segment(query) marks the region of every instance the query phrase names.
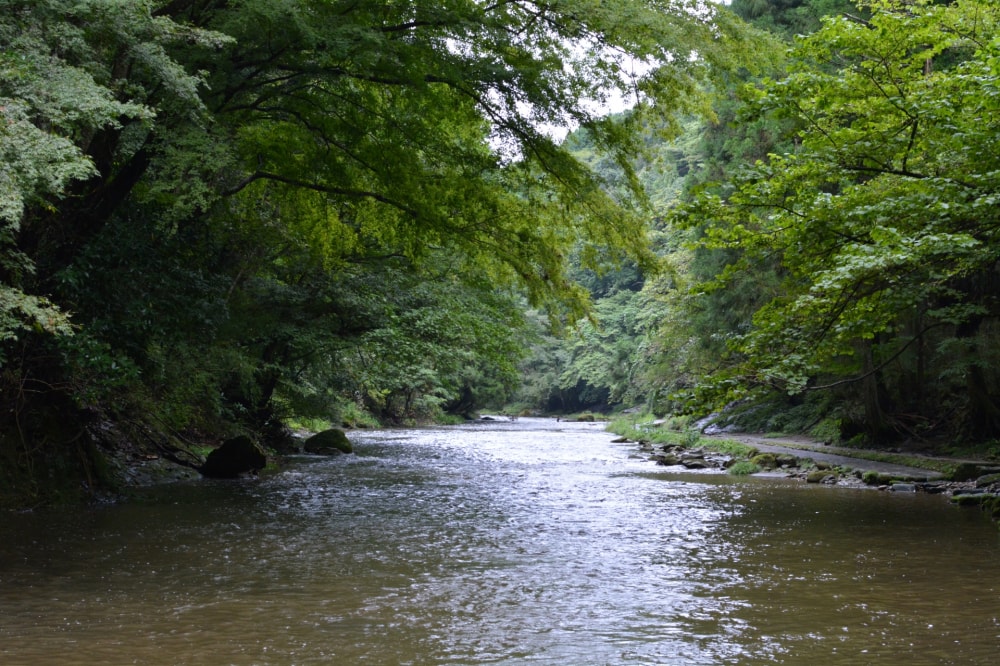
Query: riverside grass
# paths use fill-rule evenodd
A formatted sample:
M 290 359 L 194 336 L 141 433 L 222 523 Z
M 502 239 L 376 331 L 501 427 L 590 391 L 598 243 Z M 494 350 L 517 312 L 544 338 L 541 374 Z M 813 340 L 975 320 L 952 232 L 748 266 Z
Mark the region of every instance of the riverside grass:
M 756 448 L 733 440 L 702 436 L 696 429 L 684 427 L 685 425 L 681 420 L 671 424 L 674 428 L 669 427 L 666 422 L 661 423 L 653 415 L 643 414 L 615 419 L 606 427 L 609 431 L 636 441 L 643 441 L 655 444 L 666 444 L 688 448 L 702 448 L 726 454 L 742 460 L 748 460 L 759 453 Z
M 618 418 L 609 424 L 608 430 L 633 440 L 661 444 L 679 445 L 688 448 L 702 448 L 728 454 L 739 460 L 750 460 L 760 452 L 754 446 L 729 439 L 705 436 L 689 426 L 689 419 L 685 417 L 669 417 L 660 419 L 654 415 L 647 413 Z M 893 452 L 859 449 L 849 447 L 811 446 L 798 443 L 793 447 L 802 452 L 801 458 L 808 458 L 808 452 L 830 453 L 867 461 L 901 465 L 939 472 L 946 478 L 953 478 L 960 466 L 959 461 Z M 766 438 L 778 440 L 784 435 L 779 433 L 769 433 Z

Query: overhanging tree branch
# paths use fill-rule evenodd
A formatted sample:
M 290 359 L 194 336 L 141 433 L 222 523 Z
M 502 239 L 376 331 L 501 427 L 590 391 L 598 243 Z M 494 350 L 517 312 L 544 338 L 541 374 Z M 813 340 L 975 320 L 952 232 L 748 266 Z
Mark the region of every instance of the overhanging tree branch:
M 867 372 L 861 375 L 818 386 L 807 386 L 804 391 L 810 392 L 830 389 L 845 385 L 856 383 L 864 380 L 876 374 L 885 368 L 905 352 L 913 343 L 922 338 L 925 334 L 934 329 L 943 326 L 948 325 L 948 322 L 937 322 L 926 327 L 916 334 L 899 349 L 887 359 Z
M 391 206 L 414 217 L 419 217 L 418 211 L 398 201 L 378 192 L 353 188 L 336 187 L 319 183 L 306 181 L 288 176 L 264 171 L 258 171 L 251 174 L 230 188 L 222 192 L 223 196 L 232 196 L 238 193 L 256 181 L 263 180 L 278 182 L 295 187 L 332 195 L 363 199 L 371 199 Z

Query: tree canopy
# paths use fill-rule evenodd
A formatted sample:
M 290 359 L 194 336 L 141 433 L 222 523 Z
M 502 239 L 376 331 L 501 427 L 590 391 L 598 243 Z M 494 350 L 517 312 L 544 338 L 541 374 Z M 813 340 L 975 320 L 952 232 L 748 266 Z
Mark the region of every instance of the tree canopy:
M 634 255 L 643 254 L 642 229 L 623 200 L 610 200 L 597 177 L 559 147 L 547 128 L 585 126 L 625 169 L 636 146 L 628 130 L 600 115 L 600 105 L 617 94 L 650 111 L 665 112 L 694 100 L 705 64 L 731 59 L 734 34 L 716 11 L 676 2 L 593 3 L 481 2 L 418 3 L 333 1 L 155 2 L 93 2 L 4 2 L 6 140 L 14 157 L 5 171 L 4 221 L 18 226 L 16 244 L 40 268 L 39 283 L 69 264 L 82 246 L 125 206 L 155 208 L 174 225 L 283 208 L 282 224 L 307 235 L 335 260 L 382 251 L 418 258 L 428 246 L 453 245 L 482 269 L 524 281 L 535 298 L 575 299 L 558 252 L 580 234 Z M 46 215 L 23 206 L 63 197 Z M 662 63 L 634 74 L 635 63 Z
M 669 271 L 652 279 L 641 271 L 625 293 L 590 284 L 604 327 L 584 333 L 584 340 L 559 345 L 529 363 L 531 396 L 545 396 L 536 382 L 546 373 L 563 398 L 576 378 L 576 395 L 613 396 L 624 405 L 643 402 L 657 413 L 720 414 L 747 429 L 809 431 L 824 439 L 873 443 L 959 440 L 985 446 L 1000 434 L 1000 377 L 996 347 L 997 300 L 996 173 L 997 2 L 866 1 L 856 4 L 822 0 L 738 0 L 732 10 L 788 41 L 788 58 L 760 73 L 732 72 L 713 83 L 715 118 L 691 120 L 678 140 L 662 143 L 646 132 L 654 154 L 636 165 L 655 205 L 653 247 Z M 644 317 L 641 327 L 621 328 L 638 306 Z M 570 143 L 588 157 L 592 151 L 585 139 Z
M 4 363 L 3 400 L 18 425 L 5 448 L 12 459 L 27 460 L 27 451 L 57 451 L 78 439 L 74 429 L 45 434 L 49 409 L 152 414 L 173 431 L 271 430 L 284 408 L 293 409 L 356 394 L 388 409 L 398 392 L 406 405 L 469 405 L 472 376 L 500 390 L 510 386 L 517 318 L 508 306 L 522 289 L 533 305 L 578 317 L 587 307 L 588 293 L 575 282 L 571 262 L 596 270 L 625 263 L 650 266 L 642 191 L 631 160 L 645 147 L 634 129 L 653 120 L 668 133 L 676 129 L 676 112 L 706 110 L 703 84 L 710 73 L 747 61 L 749 33 L 724 9 L 692 0 L 367 2 L 352 0 L 1 0 L 0 9 L 0 359 Z M 619 168 L 614 184 L 561 143 L 562 134 L 584 128 L 596 148 Z M 358 359 L 400 364 L 395 377 Z M 608 115 L 608 105 L 625 103 L 633 110 L 622 118 Z
M 935 411 L 928 404 L 932 392 L 955 408 L 954 396 L 967 395 L 959 410 L 968 429 L 983 434 L 999 432 L 995 392 L 986 382 L 992 363 L 978 350 L 985 338 L 977 337 L 998 314 L 995 292 L 997 261 L 996 212 L 997 32 L 998 6 L 991 2 L 924 3 L 888 0 L 864 4 L 871 16 L 848 14 L 826 18 L 821 29 L 797 42 L 786 77 L 765 84 L 754 94 L 753 109 L 793 119 L 799 129 L 794 150 L 749 165 L 733 180 L 731 193 L 703 195 L 677 212 L 675 222 L 704 230 L 702 246 L 735 252 L 734 258 L 707 288 L 718 289 L 768 263 L 779 266 L 779 282 L 771 285 L 748 330 L 729 338 L 733 363 L 713 384 L 729 400 L 755 388 L 777 389 L 793 394 L 854 384 L 866 398 L 863 421 L 874 434 L 897 427 L 912 433 L 915 426 L 889 414 L 911 411 L 925 418 Z M 937 392 L 930 389 L 928 372 L 937 376 Z

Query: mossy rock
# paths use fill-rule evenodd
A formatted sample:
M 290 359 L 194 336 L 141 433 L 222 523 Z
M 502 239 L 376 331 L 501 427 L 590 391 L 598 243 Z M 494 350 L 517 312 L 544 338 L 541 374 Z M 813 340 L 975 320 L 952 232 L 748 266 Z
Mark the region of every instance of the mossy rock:
M 894 478 L 890 475 L 884 474 L 871 470 L 867 470 L 861 474 L 861 479 L 865 484 L 874 486 L 887 485 L 893 482 Z
M 992 493 L 976 492 L 972 493 L 960 493 L 955 495 L 950 499 L 953 503 L 959 506 L 967 506 L 978 507 L 994 521 L 1000 522 L 1000 495 Z
M 960 493 L 951 497 L 951 502 L 959 506 L 983 506 L 992 496 L 985 493 Z
M 749 462 L 762 469 L 775 469 L 778 465 L 777 457 L 771 453 L 762 453 L 753 457 Z
M 837 475 L 826 469 L 817 469 L 809 472 L 806 476 L 807 483 L 820 483 L 831 477 L 835 479 Z
M 993 520 L 996 521 L 1000 520 L 1000 496 L 991 494 L 982 503 L 982 507 L 984 511 L 988 512 Z
M 795 456 L 791 454 L 779 454 L 775 456 L 776 465 L 780 467 L 790 467 L 794 468 L 799 466 L 799 459 Z
M 973 480 L 980 476 L 981 472 L 980 466 L 973 463 L 961 463 L 955 467 L 954 471 L 950 474 L 950 480 L 958 482 Z
M 976 479 L 976 486 L 980 488 L 1000 483 L 1000 473 L 992 473 L 981 476 Z
M 353 446 L 343 430 L 334 428 L 319 432 L 306 440 L 303 445 L 303 450 L 308 453 L 323 455 L 327 455 L 348 454 L 353 453 Z

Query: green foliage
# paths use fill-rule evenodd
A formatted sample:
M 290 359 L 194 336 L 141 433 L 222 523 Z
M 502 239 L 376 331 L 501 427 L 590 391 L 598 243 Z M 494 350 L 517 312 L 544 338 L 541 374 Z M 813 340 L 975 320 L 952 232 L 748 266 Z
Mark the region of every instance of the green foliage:
M 966 340 L 983 332 L 982 322 L 997 313 L 991 287 L 997 252 L 993 201 L 998 183 L 993 119 L 996 115 L 996 6 L 977 2 L 943 5 L 879 2 L 870 5 L 871 18 L 831 17 L 818 32 L 798 42 L 787 78 L 769 84 L 757 97 L 758 109 L 794 120 L 802 128 L 797 149 L 744 169 L 726 197 L 707 192 L 675 214 L 674 223 L 691 227 L 707 224 L 701 244 L 706 249 L 731 252 L 731 259 L 706 290 L 732 289 L 743 276 L 759 275 L 759 266 L 780 262 L 777 285 L 763 295 L 748 327 L 726 340 L 732 369 L 716 375 L 717 400 L 729 400 L 759 387 L 795 394 L 857 381 L 866 396 L 864 420 L 874 432 L 882 432 L 889 377 L 903 385 L 915 380 L 926 386 L 928 370 L 942 374 L 975 363 L 969 355 L 933 355 L 928 344 L 949 339 Z M 981 433 L 997 428 L 994 375 L 977 382 L 978 397 L 967 402 L 966 423 Z M 942 392 L 962 389 L 949 381 Z
M 525 315 L 526 327 L 525 356 L 518 367 L 519 383 L 512 400 L 516 405 L 547 412 L 563 412 L 572 411 L 574 402 L 568 392 L 561 389 L 559 380 L 567 361 L 569 354 L 566 348 L 565 339 L 556 337 L 542 314 L 536 311 L 528 311 Z
M 887 474 L 883 474 L 872 470 L 867 470 L 862 473 L 861 480 L 867 485 L 887 485 L 893 481 L 893 477 Z
M 751 446 L 732 440 L 702 437 L 699 442 L 699 445 L 705 448 L 729 455 L 738 458 L 751 458 L 757 455 L 757 449 Z
M 819 423 L 809 430 L 809 435 L 826 444 L 840 444 L 843 431 L 843 425 L 840 419 L 828 417 L 823 419 Z
M 608 430 L 632 440 L 681 446 L 689 448 L 702 448 L 726 454 L 741 459 L 750 459 L 758 453 L 754 447 L 732 440 L 701 436 L 696 430 L 681 431 L 664 429 L 653 422 L 650 415 L 632 415 L 611 421 L 607 426 Z
M 654 266 L 627 264 L 609 272 L 579 271 L 577 280 L 588 289 L 595 303 L 589 319 L 581 320 L 563 342 L 550 338 L 536 347 L 524 368 L 525 386 L 520 398 L 539 409 L 553 411 L 575 410 L 588 406 L 601 409 L 642 403 L 664 415 L 678 406 L 673 397 L 714 365 L 717 354 L 710 343 L 692 334 L 693 307 L 686 291 L 693 253 L 685 246 L 689 232 L 660 224 L 659 218 L 682 197 L 685 185 L 702 176 L 708 156 L 704 147 L 705 115 L 687 115 L 665 123 L 643 122 L 638 135 L 646 150 L 629 165 L 644 188 L 654 218 L 649 237 L 660 261 Z M 599 172 L 615 196 L 624 196 L 630 174 L 601 150 L 587 130 L 571 133 L 565 144 L 576 156 Z M 756 34 L 756 41 L 748 49 L 756 58 L 754 72 L 777 63 L 778 48 L 772 40 Z M 720 117 L 720 104 L 715 104 L 710 115 L 712 126 L 721 126 L 729 120 Z M 628 114 L 621 120 L 634 121 Z
M 727 469 L 728 474 L 736 476 L 745 476 L 754 474 L 761 471 L 761 467 L 751 461 L 744 461 L 746 460 L 736 462 Z
M 620 414 L 611 419 L 607 426 L 608 430 L 615 433 L 622 434 L 627 430 L 632 431 L 638 430 L 641 425 L 646 424 L 651 424 L 656 418 L 651 414 L 630 413 L 628 414 Z
M 409 417 L 450 409 L 464 413 L 509 394 L 518 354 L 520 320 L 511 304 L 518 289 L 554 318 L 578 319 L 590 308 L 570 261 L 595 275 L 615 266 L 649 267 L 644 201 L 632 161 L 645 148 L 633 129 L 647 123 L 673 132 L 675 111 L 704 109 L 703 83 L 711 67 L 742 63 L 748 35 L 725 10 L 668 0 L 610 3 L 357 2 L 337 0 L 249 0 L 237 3 L 3 0 L 0 9 L 0 361 L 19 360 L 0 390 L 13 395 L 26 378 L 39 373 L 53 390 L 74 392 L 78 407 L 152 411 L 169 428 L 217 431 L 271 427 L 282 410 L 333 414 L 346 396 L 386 415 Z M 553 139 L 553 131 L 582 128 L 603 159 L 618 166 L 614 182 Z M 601 104 L 620 96 L 636 106 L 628 117 L 607 118 Z M 62 342 L 53 367 L 49 335 L 77 336 Z
M 626 199 L 609 197 L 604 180 L 573 157 L 540 129 L 570 123 L 587 128 L 596 146 L 625 170 L 626 190 L 637 196 L 627 157 L 639 148 L 628 127 L 666 101 L 693 105 L 705 61 L 728 62 L 737 51 L 723 41 L 739 37 L 728 22 L 706 22 L 668 9 L 672 3 L 632 2 L 595 10 L 591 3 L 565 3 L 556 7 L 523 2 L 485 6 L 472 2 L 399 6 L 387 3 L 248 2 L 204 16 L 191 12 L 190 17 L 236 38 L 221 60 L 213 53 L 208 104 L 231 130 L 247 165 L 229 180 L 230 191 L 254 197 L 311 191 L 338 203 L 337 220 L 357 234 L 416 259 L 428 247 L 440 244 L 458 249 L 495 281 L 524 283 L 536 305 L 562 303 L 579 315 L 585 299 L 566 277 L 566 255 L 580 236 L 612 252 L 582 255 L 588 265 L 629 256 L 647 262 L 642 225 Z M 588 100 L 604 99 L 617 90 L 637 96 L 642 111 L 624 125 L 604 119 L 589 109 Z M 619 61 L 616 50 L 675 64 L 653 68 L 635 80 Z M 280 37 L 261 41 L 263 26 L 280 26 Z M 265 68 L 239 68 L 235 64 L 247 59 L 267 63 Z M 686 57 L 697 49 L 700 61 Z
M 347 389 L 376 415 L 391 420 L 433 417 L 442 411 L 450 410 L 467 415 L 486 404 L 502 404 L 516 383 L 516 364 L 523 347 L 517 335 L 520 314 L 514 303 L 485 284 L 475 285 L 455 281 L 451 275 L 420 275 L 397 270 L 385 270 L 381 288 L 365 294 L 373 286 L 353 285 L 355 294 L 364 295 L 371 308 L 365 315 L 370 320 L 365 330 L 351 340 L 339 340 L 337 366 Z M 370 281 L 371 273 L 363 276 Z
M 41 7 L 29 8 L 29 3 L 5 2 L 0 5 L 0 342 L 14 341 L 25 331 L 37 330 L 52 334 L 70 334 L 69 318 L 49 299 L 23 291 L 34 270 L 34 259 L 17 246 L 18 236 L 24 223 L 26 210 L 32 207 L 51 208 L 71 183 L 96 175 L 94 165 L 73 140 L 74 136 L 91 133 L 106 127 L 119 127 L 122 119 L 141 117 L 147 110 L 139 105 L 115 101 L 112 91 L 95 81 L 93 74 L 73 60 L 73 45 L 80 35 L 72 26 L 59 23 Z M 0 348 L 0 362 L 7 356 Z M 57 51 L 56 40 L 63 42 Z
M 607 402 L 618 405 L 629 400 L 629 393 L 634 385 L 633 371 L 637 352 L 636 346 L 640 339 L 638 332 L 640 312 L 634 292 L 618 292 L 612 296 L 598 301 L 595 310 L 596 324 L 585 323 L 577 330 L 570 352 L 571 356 L 559 379 L 559 386 L 564 389 L 572 388 L 581 383 L 594 387 L 607 388 Z
M 651 337 L 661 324 L 664 308 L 653 283 L 648 289 L 639 284 L 640 290 L 614 290 L 595 300 L 592 318 L 580 321 L 574 329 L 559 339 L 540 330 L 538 340 L 521 370 L 524 384 L 519 394 L 520 400 L 544 411 L 577 411 L 585 408 L 607 410 L 610 406 L 642 403 L 649 390 L 649 379 L 644 372 Z
M 790 39 L 798 35 L 807 35 L 817 31 L 824 17 L 847 12 L 857 13 L 855 4 L 846 0 L 733 0 L 730 6 L 737 15 L 759 27 L 776 33 Z
M 609 403 L 643 404 L 660 415 L 702 413 L 725 406 L 725 418 L 753 430 L 809 433 L 824 441 L 858 445 L 891 437 L 912 440 L 941 436 L 992 441 L 1000 430 L 1000 368 L 998 346 L 996 183 L 996 3 L 873 3 L 854 8 L 839 2 L 739 1 L 733 7 L 738 14 L 789 38 L 799 35 L 784 67 L 770 69 L 771 81 L 742 74 L 717 83 L 714 122 L 687 122 L 683 136 L 662 143 L 652 125 L 644 129 L 650 152 L 633 165 L 666 219 L 651 235 L 665 273 L 582 274 L 595 301 L 594 316 L 564 341 L 545 339 L 526 365 L 526 386 L 536 405 L 553 407 L 584 395 Z M 577 133 L 566 144 L 617 188 L 623 179 L 586 133 Z

